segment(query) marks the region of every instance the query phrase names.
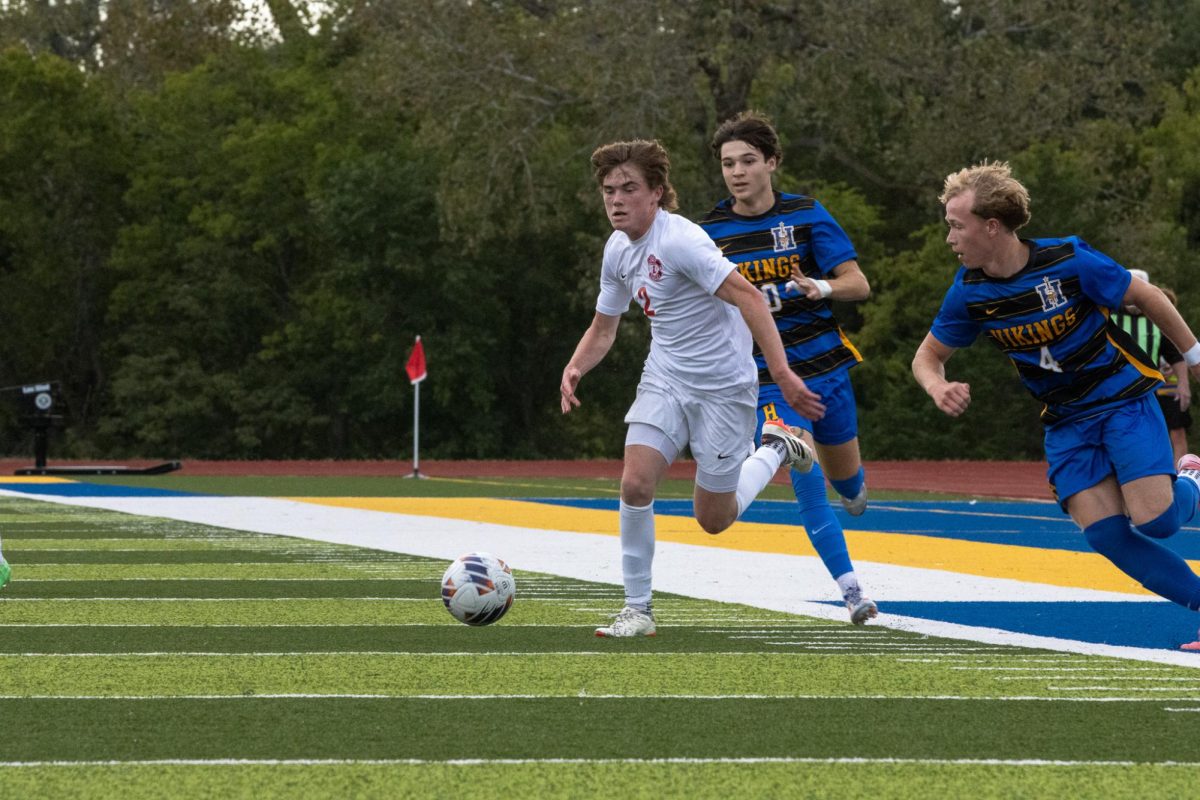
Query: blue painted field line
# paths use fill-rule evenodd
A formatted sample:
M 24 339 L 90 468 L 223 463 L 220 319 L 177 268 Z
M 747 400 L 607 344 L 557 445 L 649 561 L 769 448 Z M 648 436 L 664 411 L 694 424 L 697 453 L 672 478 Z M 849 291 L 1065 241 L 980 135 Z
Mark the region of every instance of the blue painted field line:
M 926 536 L 967 541 L 1080 552 L 1092 552 L 1072 520 L 1051 503 L 942 501 L 886 501 L 870 507 L 861 517 L 851 517 L 835 504 L 835 513 L 845 529 Z M 797 506 L 789 501 L 760 501 L 751 505 L 741 519 L 747 522 L 800 526 L 801 522 Z M 1161 541 L 1186 559 L 1200 561 L 1200 527 L 1186 527 L 1175 536 Z M 536 498 L 535 502 L 581 508 L 618 511 L 618 501 L 614 499 L 586 499 Z M 692 500 L 655 500 L 654 513 L 671 516 L 692 516 Z

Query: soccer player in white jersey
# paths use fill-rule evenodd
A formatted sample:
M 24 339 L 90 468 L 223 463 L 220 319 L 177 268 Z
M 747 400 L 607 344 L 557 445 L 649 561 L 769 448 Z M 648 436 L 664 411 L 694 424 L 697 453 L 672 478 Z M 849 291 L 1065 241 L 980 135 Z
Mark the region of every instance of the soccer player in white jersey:
M 620 530 L 626 603 L 612 625 L 596 630 L 598 636 L 630 637 L 656 634 L 651 598 L 651 570 L 655 541 L 653 501 L 658 484 L 683 446 L 689 446 L 697 467 L 694 501 L 695 518 L 712 535 L 727 529 L 766 486 L 783 463 L 803 472 L 811 469 L 815 459 L 810 447 L 781 421 L 764 427 L 762 448 L 754 449 L 758 371 L 751 354 L 752 336 L 762 352 L 771 375 L 792 407 L 810 419 L 819 419 L 826 411 L 821 401 L 789 367 L 775 323 L 760 294 L 696 224 L 671 212 L 678 206 L 669 178 L 669 156 L 657 141 L 636 140 L 601 145 L 590 159 L 613 231 L 605 247 L 596 312 L 564 370 L 560 388 L 563 414 L 580 405 L 575 393 L 582 376 L 596 366 L 612 347 L 620 318 L 633 301 L 650 320 L 652 342 L 634 401 L 628 412 L 620 506 Z

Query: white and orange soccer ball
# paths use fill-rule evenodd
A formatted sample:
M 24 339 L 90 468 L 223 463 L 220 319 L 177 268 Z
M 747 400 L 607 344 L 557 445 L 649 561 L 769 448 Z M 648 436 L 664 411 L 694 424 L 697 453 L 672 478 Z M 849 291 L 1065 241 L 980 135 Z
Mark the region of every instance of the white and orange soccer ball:
M 442 600 L 450 614 L 463 623 L 473 626 L 491 625 L 505 615 L 513 603 L 515 591 L 515 581 L 510 567 L 502 560 L 487 553 L 477 552 L 465 554 L 452 562 L 443 575 L 441 586 Z

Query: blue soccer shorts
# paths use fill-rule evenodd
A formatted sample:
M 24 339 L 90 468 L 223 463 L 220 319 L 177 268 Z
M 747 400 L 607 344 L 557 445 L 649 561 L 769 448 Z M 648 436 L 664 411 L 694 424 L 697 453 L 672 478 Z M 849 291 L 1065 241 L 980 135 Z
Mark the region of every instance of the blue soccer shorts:
M 1046 428 L 1044 438 L 1049 480 L 1061 507 L 1066 511 L 1066 502 L 1072 495 L 1096 485 L 1112 474 L 1120 486 L 1143 477 L 1160 474 L 1175 475 L 1172 448 L 1163 415 L 1154 394 L 1148 394 L 1085 418 L 1067 420 Z
M 829 446 L 839 445 L 858 437 L 856 403 L 848 371 L 844 369 L 829 375 L 804 380 L 809 389 L 820 395 L 827 411 L 821 420 L 813 421 L 803 417 L 788 405 L 777 385 L 773 384 L 761 387 L 758 401 L 756 442 L 760 440 L 763 423 L 768 419 L 781 419 L 788 425 L 809 431 L 817 443 Z

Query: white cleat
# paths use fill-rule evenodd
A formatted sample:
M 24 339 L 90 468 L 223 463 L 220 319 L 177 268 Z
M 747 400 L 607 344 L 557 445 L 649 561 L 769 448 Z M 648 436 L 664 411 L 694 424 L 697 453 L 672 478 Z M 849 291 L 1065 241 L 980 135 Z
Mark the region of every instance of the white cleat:
M 775 440 L 781 441 L 786 449 L 784 463 L 802 474 L 810 472 L 816 461 L 816 457 L 813 451 L 808 445 L 798 434 L 798 429 L 791 428 L 780 420 L 768 420 L 763 424 L 762 439 L 764 445 L 768 444 Z
M 1190 453 L 1182 456 L 1179 460 L 1177 466 L 1178 476 L 1188 478 L 1200 486 L 1200 457 Z
M 641 636 L 656 636 L 656 624 L 652 612 L 645 612 L 627 605 L 617 615 L 611 626 L 595 629 L 595 635 L 599 637 L 627 638 Z
M 849 498 L 841 497 L 841 502 L 847 513 L 853 516 L 861 516 L 865 511 L 867 507 L 867 489 L 864 483 L 858 494 L 853 498 Z
M 863 625 L 869 620 L 875 618 L 878 613 L 877 604 L 869 598 L 860 595 L 857 602 L 847 599 L 846 606 L 849 612 L 852 624 L 857 625 Z

